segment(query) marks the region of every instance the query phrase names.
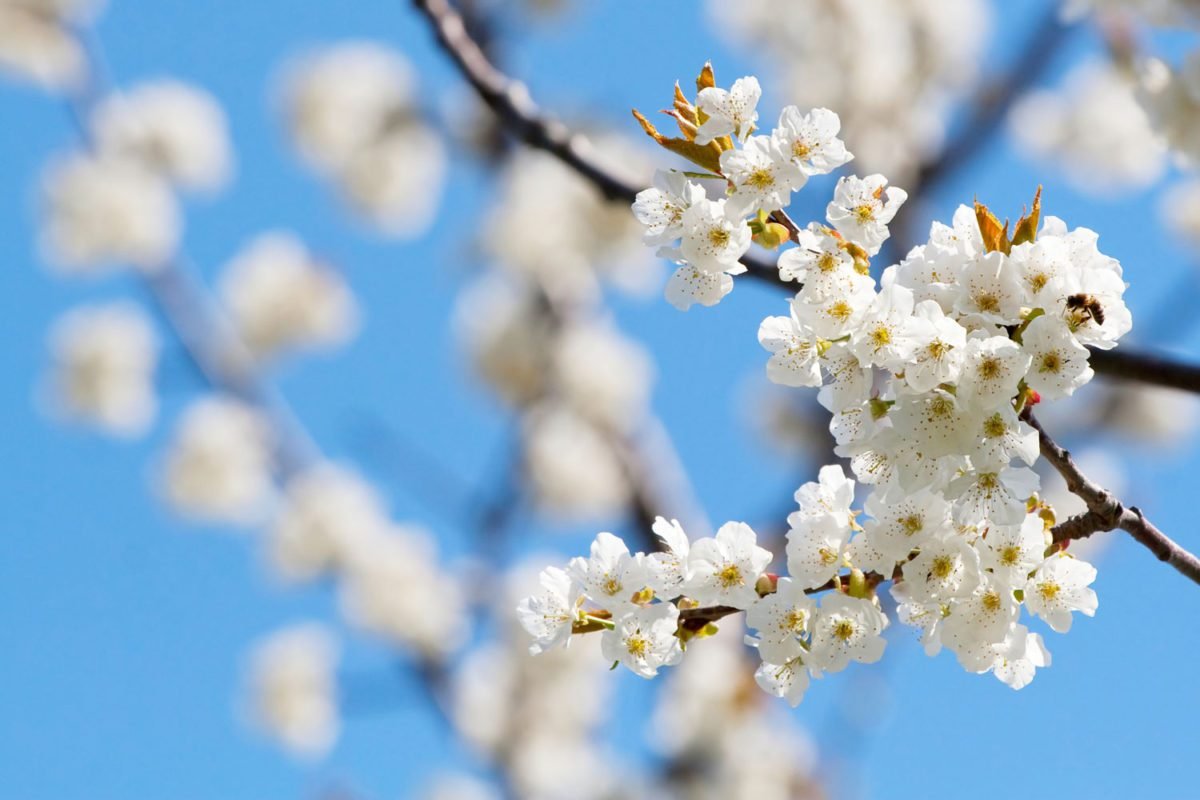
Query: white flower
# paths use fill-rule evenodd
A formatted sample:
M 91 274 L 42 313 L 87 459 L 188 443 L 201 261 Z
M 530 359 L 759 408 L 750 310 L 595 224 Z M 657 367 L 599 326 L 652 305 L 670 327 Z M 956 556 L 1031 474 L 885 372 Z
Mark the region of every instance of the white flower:
M 310 468 L 290 479 L 286 485 L 283 500 L 269 531 L 268 548 L 273 567 L 283 579 L 293 581 L 314 579 L 327 571 L 343 568 L 351 562 L 353 554 L 363 549 L 366 542 L 384 535 L 390 524 L 384 505 L 371 486 L 355 473 L 326 462 Z
M 898 285 L 884 286 L 864 314 L 860 325 L 851 335 L 851 348 L 860 361 L 887 368 L 895 372 L 902 371 L 913 355 L 915 344 L 913 314 L 914 305 L 912 292 L 906 288 Z
M 997 678 L 1015 690 L 1023 688 L 1031 681 L 1037 668 L 1051 666 L 1051 657 L 1040 635 L 1035 633 L 1030 633 L 1024 625 L 1016 625 L 1003 645 L 996 648 L 996 660 L 993 666 L 993 672 Z
M 690 546 L 690 541 L 677 519 L 668 521 L 661 516 L 656 518 L 651 530 L 662 540 L 665 551 L 649 554 L 644 561 L 644 565 L 649 574 L 649 585 L 660 598 L 668 600 L 680 594 L 682 586 L 688 577 L 687 568 Z
M 706 145 L 716 138 L 733 135 L 743 141 L 751 134 L 758 118 L 756 107 L 761 95 L 761 88 L 756 78 L 748 76 L 736 80 L 729 91 L 710 86 L 700 91 L 697 98 L 697 108 L 709 118 L 698 128 L 695 140 L 697 144 Z
M 729 522 L 721 526 L 714 538 L 703 538 L 692 543 L 688 558 L 688 577 L 680 592 L 704 606 L 726 605 L 738 608 L 747 608 L 757 600 L 756 583 L 771 561 L 772 553 L 756 544 L 756 533 L 747 524 L 740 522 Z
M 896 435 L 906 446 L 918 449 L 923 458 L 938 458 L 959 453 L 961 449 L 962 431 L 966 417 L 954 395 L 941 389 L 935 389 L 929 393 L 905 396 L 898 399 L 888 415 Z
M 654 186 L 638 193 L 632 208 L 636 218 L 646 229 L 642 240 L 648 245 L 665 245 L 681 238 L 683 230 L 683 214 L 692 205 L 707 198 L 701 185 L 692 181 L 682 173 L 673 171 L 655 170 Z
M 882 656 L 886 643 L 881 634 L 888 620 L 871 600 L 856 598 L 841 594 L 831 594 L 823 598 L 813 623 L 810 662 L 818 669 L 825 672 L 836 672 L 845 668 L 851 660 L 863 663 L 874 663 Z
M 221 278 L 221 295 L 241 338 L 257 355 L 268 356 L 282 349 L 301 346 L 320 347 L 341 344 L 357 329 L 358 310 L 352 293 L 338 272 L 317 262 L 301 241 L 290 233 L 277 231 L 263 234 L 254 239 L 227 265 Z
M 1011 400 L 1016 393 L 1019 381 L 1024 377 L 1031 361 L 1030 356 L 1018 344 L 1003 336 L 968 339 L 964 351 L 964 362 L 958 386 L 958 395 L 960 399 L 977 407 L 991 409 Z
M 798 281 L 804 284 L 802 294 L 806 300 L 820 301 L 855 292 L 866 286 L 874 286 L 871 278 L 856 271 L 852 256 L 841 247 L 842 242 L 829 228 L 814 222 L 797 233 L 797 247 L 785 251 L 779 256 L 778 265 L 781 279 Z
M 883 575 L 890 575 L 896 563 L 904 560 L 914 550 L 920 548 L 926 540 L 939 535 L 950 528 L 950 506 L 940 494 L 927 490 L 908 493 L 896 490 L 882 492 L 877 489 L 867 499 L 864 509 L 871 518 L 863 524 L 863 530 L 850 545 L 849 552 L 852 563 L 859 569 L 875 571 Z
M 835 576 L 843 564 L 843 555 L 850 536 L 850 527 L 840 523 L 833 514 L 807 516 L 794 511 L 788 518 L 789 529 L 786 535 L 787 544 L 786 551 L 789 575 L 804 589 L 815 589 L 823 586 Z
M 827 207 L 827 218 L 847 239 L 863 247 L 870 256 L 877 254 L 884 241 L 890 236 L 887 225 L 907 198 L 907 193 L 902 189 L 887 186 L 888 180 L 878 173 L 862 178 L 855 176 L 845 176 L 839 179 L 833 199 Z
M 526 597 L 517 607 L 517 619 L 521 621 L 521 625 L 535 640 L 529 647 L 530 654 L 539 655 L 560 645 L 565 646 L 571 642 L 571 627 L 580 617 L 580 604 L 582 600 L 582 588 L 574 582 L 565 570 L 559 570 L 557 566 L 549 566 L 537 577 L 542 589 L 541 594 Z
M 961 666 L 971 671 L 982 672 L 992 667 L 995 659 L 995 649 L 1007 640 L 1020 614 L 1020 608 L 1009 585 L 985 580 L 973 593 L 952 603 L 949 614 L 943 622 L 940 635 L 942 642 L 957 654 Z
M 140 307 L 128 302 L 117 302 L 106 305 L 78 308 L 67 313 L 55 324 L 51 336 L 54 365 L 52 385 L 56 405 L 69 416 L 95 424 L 117 435 L 134 436 L 144 432 L 152 422 L 158 406 L 154 385 L 154 372 L 159 350 L 159 341 L 149 320 Z
M 838 137 L 841 123 L 837 114 L 825 108 L 817 108 L 804 115 L 794 106 L 786 106 L 781 113 L 778 126 L 773 134 L 781 147 L 807 175 L 826 174 L 852 160 L 853 156 Z
M 840 465 L 825 465 L 818 471 L 818 481 L 802 484 L 793 495 L 800 508 L 789 517 L 789 522 L 794 518 L 831 515 L 840 526 L 849 526 L 854 515 L 850 508 L 853 502 L 855 493 L 855 482 L 847 477 Z
M 0 69 L 13 75 L 51 90 L 77 89 L 86 79 L 88 68 L 86 55 L 73 26 L 85 24 L 95 2 L 69 2 L 50 6 L 35 1 L 0 3 Z
M 933 300 L 924 300 L 916 304 L 914 311 L 914 320 L 908 330 L 913 346 L 912 359 L 903 368 L 905 382 L 916 392 L 928 392 L 938 385 L 956 383 L 962 368 L 967 331 L 954 319 L 946 316 L 939 304 Z
M 1034 319 L 1022 334 L 1022 348 L 1032 359 L 1025 377 L 1025 382 L 1045 400 L 1057 399 L 1073 394 L 1076 389 L 1090 381 L 1094 374 L 1088 363 L 1088 351 L 1072 335 L 1068 328 L 1055 318 L 1043 315 Z
M 179 512 L 205 519 L 248 524 L 260 518 L 273 494 L 272 467 L 272 434 L 268 423 L 258 411 L 232 398 L 221 396 L 209 396 L 193 402 L 180 419 L 165 463 L 164 486 L 166 498 Z
M 214 98 L 205 91 L 174 80 L 161 80 L 142 84 L 124 92 L 111 94 L 103 100 L 93 113 L 90 123 L 97 147 L 106 154 L 134 160 L 171 182 L 188 189 L 216 190 L 227 182 L 233 166 L 226 117 Z
M 1055 632 L 1064 633 L 1070 630 L 1072 619 L 1071 612 L 1077 611 L 1089 616 L 1094 615 L 1098 605 L 1096 594 L 1089 586 L 1096 578 L 1096 570 L 1092 565 L 1064 553 L 1057 553 L 1046 559 L 1030 579 L 1025 589 L 1025 604 L 1030 612 L 1046 621 Z
M 998 251 L 982 255 L 970 261 L 963 270 L 959 278 L 962 290 L 958 297 L 956 310 L 970 328 L 973 323 L 988 323 L 996 325 L 1014 324 L 1019 321 L 1026 292 L 1020 271 L 1009 266 L 1008 258 L 1002 253 Z
M 251 702 L 253 714 L 258 725 L 288 748 L 303 756 L 318 756 L 328 751 L 336 740 L 340 725 L 339 721 L 335 670 L 339 659 L 338 645 L 332 634 L 320 624 L 311 623 L 287 628 L 277 632 L 256 646 L 250 663 Z
M 920 553 L 903 567 L 903 579 L 910 587 L 909 591 L 913 599 L 919 602 L 945 601 L 969 596 L 980 584 L 982 576 L 978 552 L 956 531 L 943 528 L 921 542 Z
M 735 275 L 746 270 L 738 261 L 750 247 L 752 236 L 749 226 L 727 206 L 727 200 L 703 200 L 692 205 L 684 212 L 682 220 L 683 231 L 679 252 L 683 259 L 698 269 L 710 273 L 729 272 Z
M 799 656 L 782 664 L 774 664 L 763 661 L 755 672 L 756 683 L 769 694 L 786 699 L 793 708 L 799 705 L 810 683 L 809 673 L 804 663 L 803 657 Z
M 802 292 L 793 308 L 799 320 L 823 338 L 831 340 L 840 339 L 858 332 L 868 311 L 878 302 L 876 293 L 870 283 L 860 283 L 847 293 L 833 293 L 820 300 L 812 300 Z M 870 360 L 862 360 L 863 367 L 869 366 Z M 847 346 L 847 350 L 854 351 L 853 346 Z
M 981 563 L 984 568 L 990 570 L 999 584 L 1014 589 L 1023 589 L 1030 574 L 1043 561 L 1048 539 L 1042 518 L 1035 514 L 1029 514 L 1017 525 L 991 525 L 979 547 Z
M 806 175 L 771 136 L 753 136 L 748 139 L 742 149 L 725 150 L 720 157 L 721 173 L 734 185 L 734 193 L 728 200 L 731 207 L 742 213 L 753 213 L 759 209 L 770 212 L 785 208 L 790 204 L 792 192 L 801 188 L 807 180 Z
M 1020 420 L 1014 408 L 1009 404 L 1003 403 L 992 409 L 979 410 L 974 408 L 969 418 L 965 420 L 962 429 L 962 450 L 975 464 L 1005 464 L 1017 457 L 1032 467 L 1039 454 L 1039 439 L 1036 431 L 1026 423 Z
M 981 464 L 951 481 L 946 490 L 946 497 L 954 501 L 956 519 L 963 524 L 976 524 L 987 520 L 1000 525 L 1019 524 L 1024 518 L 1027 499 L 1038 490 L 1039 484 L 1038 474 L 1027 468 L 1013 468 L 1005 466 Z
M 609 661 L 622 663 L 635 673 L 646 678 L 654 677 L 661 666 L 675 666 L 682 658 L 682 651 L 676 634 L 679 614 L 678 608 L 670 603 L 657 603 L 649 606 L 635 608 L 616 619 L 614 629 L 604 631 L 601 637 L 601 649 L 604 658 Z
M 758 333 L 759 343 L 772 354 L 767 363 L 767 376 L 774 383 L 789 386 L 819 387 L 822 382 L 819 353 L 820 349 L 820 339 L 798 319 L 795 309 L 797 301 L 793 300 L 791 317 L 768 317 L 761 323 Z
M 802 654 L 801 638 L 811 633 L 810 627 L 816 608 L 815 602 L 805 594 L 803 587 L 798 582 L 782 576 L 778 579 L 776 591 L 757 600 L 746 612 L 746 623 L 758 632 L 757 646 L 764 661 L 782 664 Z
M 632 607 L 633 596 L 651 584 L 651 576 L 643 562 L 642 557 L 631 554 L 624 541 L 608 532 L 600 532 L 591 545 L 590 558 L 586 559 L 578 557 L 571 560 L 568 571 L 572 579 L 579 583 L 587 597 L 602 608 L 613 612 L 615 616 Z
M 121 159 L 77 154 L 58 160 L 46 173 L 43 185 L 43 225 L 41 239 L 48 258 L 66 271 L 85 273 L 116 265 L 131 264 L 149 270 L 159 267 L 174 254 L 181 232 L 181 222 L 176 200 L 163 180 L 139 164 Z
M 1059 306 L 1069 287 L 1077 283 L 1077 269 L 1072 261 L 1067 242 L 1063 237 L 1042 235 L 1034 242 L 1026 242 L 1013 247 L 1003 269 L 1014 271 L 1019 275 L 1026 292 L 1021 304 L 1035 308 L 1039 307 L 1049 311 Z
M 710 272 L 699 269 L 689 264 L 684 264 L 675 271 L 670 278 L 665 289 L 665 297 L 670 304 L 681 311 L 686 311 L 693 305 L 697 303 L 704 306 L 714 306 L 733 289 L 733 279 L 729 274 L 721 272 Z

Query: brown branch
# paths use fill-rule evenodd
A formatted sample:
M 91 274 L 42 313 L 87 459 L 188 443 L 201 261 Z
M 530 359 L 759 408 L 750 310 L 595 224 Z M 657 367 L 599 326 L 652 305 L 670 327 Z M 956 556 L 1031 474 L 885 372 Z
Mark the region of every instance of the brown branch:
M 1180 546 L 1146 519 L 1141 510 L 1135 507 L 1126 508 L 1110 493 L 1086 477 L 1072 459 L 1070 453 L 1054 442 L 1028 410 L 1021 415 L 1038 433 L 1041 453 L 1063 477 L 1070 491 L 1084 501 L 1088 509 L 1086 513 L 1070 518 L 1053 529 L 1054 542 L 1059 544 L 1087 537 L 1097 532 L 1119 529 L 1126 531 L 1138 542 L 1148 549 L 1161 561 L 1165 562 L 1196 583 L 1200 583 L 1200 559 Z

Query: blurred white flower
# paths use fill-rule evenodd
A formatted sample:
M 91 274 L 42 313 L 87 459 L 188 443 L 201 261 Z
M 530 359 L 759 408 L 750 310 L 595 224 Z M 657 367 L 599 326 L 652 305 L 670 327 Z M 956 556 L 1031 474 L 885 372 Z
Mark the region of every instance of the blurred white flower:
M 257 521 L 266 511 L 273 493 L 271 435 L 268 423 L 256 410 L 232 398 L 214 395 L 193 402 L 185 411 L 178 423 L 165 463 L 164 488 L 166 499 L 182 514 L 215 521 L 245 524 Z
M 783 11 L 775 0 L 743 0 L 737 3 L 709 0 L 707 7 L 717 33 L 751 49 L 776 69 L 790 103 L 803 109 L 821 107 L 839 114 L 847 145 L 855 155 L 860 172 L 884 172 L 898 185 L 908 184 L 917 165 L 940 149 L 953 101 L 974 82 L 991 22 L 991 4 L 981 0 L 795 0 Z M 717 75 L 718 82 L 732 77 Z
M 139 164 L 123 159 L 74 154 L 56 161 L 45 175 L 43 187 L 43 225 L 41 236 L 46 256 L 65 272 L 92 273 L 119 265 L 130 264 L 149 270 L 157 269 L 174 254 L 181 232 L 181 219 L 175 198 L 166 182 Z
M 226 267 L 220 282 L 221 295 L 232 319 L 244 342 L 259 356 L 268 356 L 288 347 L 325 347 L 337 345 L 349 339 L 357 329 L 358 313 L 353 294 L 338 272 L 319 263 L 296 236 L 288 232 L 274 231 L 258 236 L 242 249 Z
M 424 800 L 501 800 L 501 795 L 496 789 L 487 783 L 471 776 L 463 774 L 446 774 L 438 777 L 420 796 Z
M 613 431 L 628 431 L 639 423 L 647 410 L 654 371 L 650 357 L 639 343 L 622 335 L 616 328 L 601 322 L 581 322 L 568 325 L 556 341 L 555 364 L 560 389 L 564 397 L 573 408 L 601 426 Z
M 588 421 L 566 407 L 547 405 L 531 411 L 525 419 L 524 435 L 528 474 L 540 506 L 549 512 L 571 517 L 595 517 L 615 512 L 628 502 L 631 489 L 620 458 L 607 438 Z
M 382 133 L 379 139 L 355 154 L 342 175 L 342 190 L 353 207 L 386 234 L 400 238 L 413 238 L 425 232 L 434 221 L 448 165 L 448 156 L 441 137 L 426 125 L 412 120 Z
M 320 464 L 290 479 L 268 537 L 268 549 L 273 568 L 286 580 L 310 580 L 327 571 L 344 567 L 349 563 L 353 554 L 364 547 L 363 543 L 381 537 L 390 524 L 385 508 L 373 488 L 353 472 L 332 464 Z
M 371 144 L 378 133 L 388 126 L 392 117 L 405 114 L 413 103 L 415 91 L 411 67 L 400 54 L 383 45 L 365 41 L 348 41 L 321 49 L 300 60 L 286 77 L 285 100 L 290 132 L 302 155 L 319 169 L 333 171 L 342 168 L 360 151 Z
M 334 181 L 353 207 L 383 232 L 402 238 L 419 236 L 432 224 L 444 182 L 448 159 L 441 139 L 419 116 L 411 67 L 399 53 L 378 43 L 351 40 L 314 52 L 294 66 L 287 77 L 284 100 L 290 133 L 303 158 Z
M 346 565 L 368 543 L 385 532 L 390 523 L 382 502 L 368 483 L 350 471 L 333 464 L 321 464 L 287 481 L 282 503 L 270 531 L 271 564 L 287 581 L 306 581 Z
M 382 534 L 363 540 L 353 552 L 342 578 L 342 601 L 347 617 L 360 626 L 405 647 L 413 648 L 428 658 L 442 659 L 461 645 L 466 635 L 468 622 L 464 594 L 455 576 L 443 571 L 437 562 L 434 543 L 429 534 L 419 528 L 397 525 Z
M 227 184 L 232 170 L 232 156 L 226 117 L 218 102 L 206 91 L 172 79 L 164 79 L 141 84 L 126 91 L 110 94 L 95 109 L 90 122 L 97 148 L 104 154 L 137 161 L 158 175 L 185 189 L 215 190 Z
M 1193 178 L 1174 185 L 1164 193 L 1160 206 L 1160 211 L 1168 227 L 1176 234 L 1195 244 L 1200 244 L 1200 179 Z
M 76 87 L 86 79 L 87 65 L 86 55 L 72 28 L 86 23 L 102 3 L 98 0 L 0 0 L 0 70 L 51 90 L 63 90 Z
M 496 200 L 485 221 L 481 245 L 505 270 L 536 283 L 555 300 L 588 300 L 597 296 L 602 281 L 610 282 L 625 292 L 644 296 L 651 293 L 661 284 L 662 268 L 652 252 L 641 243 L 642 227 L 626 206 L 606 201 L 594 187 L 547 154 L 524 149 L 511 158 L 504 174 Z M 614 164 L 639 164 L 643 160 L 632 147 L 617 140 L 599 140 Z
M 1165 138 L 1171 149 L 1183 164 L 1193 166 L 1200 161 L 1200 138 L 1196 134 L 1200 121 L 1200 51 L 1192 50 L 1178 68 L 1173 68 L 1156 59 L 1151 59 L 1142 65 L 1140 98 L 1154 126 Z
M 1158 179 L 1165 168 L 1165 148 L 1151 126 L 1149 118 L 1136 99 L 1133 79 L 1109 62 L 1090 61 L 1076 67 L 1067 75 L 1060 88 L 1035 90 L 1020 98 L 1009 114 L 1009 127 L 1019 144 L 1035 157 L 1062 168 L 1071 182 L 1090 192 L 1110 192 L 1148 186 Z
M 489 272 L 460 294 L 455 314 L 455 322 L 459 337 L 470 354 L 475 370 L 505 401 L 517 406 L 527 405 L 542 395 L 551 376 L 550 351 L 554 339 L 553 324 L 531 288 L 501 275 Z
M 71 417 L 94 424 L 118 435 L 131 436 L 143 433 L 152 422 L 157 410 L 157 398 L 154 386 L 154 373 L 159 351 L 159 340 L 150 321 L 140 307 L 130 302 L 121 302 L 78 308 L 68 312 L 57 321 L 51 334 L 51 346 L 54 365 L 51 382 L 55 407 Z
M 273 634 L 255 647 L 250 666 L 250 703 L 255 722 L 266 732 L 296 754 L 313 757 L 325 754 L 336 741 L 340 726 L 335 672 L 339 658 L 339 648 L 332 634 L 320 624 L 310 623 L 286 628 Z

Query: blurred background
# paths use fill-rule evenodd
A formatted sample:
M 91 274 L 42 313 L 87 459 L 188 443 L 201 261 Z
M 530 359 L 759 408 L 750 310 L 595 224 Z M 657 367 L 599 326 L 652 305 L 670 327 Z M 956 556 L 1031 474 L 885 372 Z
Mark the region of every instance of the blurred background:
M 534 660 L 511 612 L 543 566 L 582 552 L 599 529 L 643 543 L 654 514 L 680 518 L 694 538 L 727 520 L 745 520 L 778 549 L 795 488 L 834 457 L 815 394 L 770 385 L 755 332 L 762 317 L 783 313 L 779 289 L 742 278 L 719 308 L 676 312 L 661 299 L 665 274 L 628 211 L 554 160 L 508 137 L 438 47 L 428 17 L 399 0 L 336 3 L 0 0 L 0 259 L 5 289 L 0 480 L 8 547 L 0 560 L 0 624 L 9 634 L 0 661 L 0 795 L 15 798 L 251 798 L 1008 797 L 1017 791 L 1065 797 L 1191 796 L 1200 698 L 1192 666 L 1200 651 L 1196 588 L 1119 533 L 1094 537 L 1099 613 L 1047 638 L 1055 663 L 1021 693 L 922 652 L 913 631 L 894 624 L 884 660 L 817 681 L 797 710 L 758 691 L 735 623 L 652 683 L 605 666 L 589 639 Z M 893 230 L 893 260 L 973 198 L 1014 219 L 1041 184 L 1044 212 L 1100 232 L 1100 249 L 1123 263 L 1135 328 L 1125 345 L 1196 361 L 1200 189 L 1189 165 L 1200 144 L 1193 20 L 1169 2 L 659 0 L 654 3 L 474 0 L 457 4 L 485 53 L 555 117 L 586 133 L 613 172 L 641 185 L 672 157 L 650 148 L 628 112 L 655 112 L 710 59 L 720 86 L 752 73 L 763 82 L 762 120 L 789 104 L 837 110 L 857 175 L 881 171 L 912 197 Z M 1195 550 L 1196 398 L 1170 391 L 1101 379 L 1038 415 L 1092 477 Z M 820 217 L 836 176 L 811 180 L 791 209 L 800 224 Z M 1064 515 L 1078 507 L 1046 476 L 1048 493 Z

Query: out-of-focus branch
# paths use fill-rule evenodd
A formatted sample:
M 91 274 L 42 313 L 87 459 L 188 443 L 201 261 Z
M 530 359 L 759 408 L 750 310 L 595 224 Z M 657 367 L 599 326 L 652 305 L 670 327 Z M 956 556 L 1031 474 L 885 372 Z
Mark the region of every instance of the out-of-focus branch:
M 1085 477 L 1068 452 L 1051 439 L 1032 414 L 1026 413 L 1022 416 L 1038 433 L 1041 453 L 1063 477 L 1070 491 L 1084 501 L 1088 509 L 1086 513 L 1067 519 L 1052 530 L 1055 543 L 1064 543 L 1074 539 L 1085 538 L 1096 532 L 1123 529 L 1156 556 L 1196 583 L 1200 583 L 1200 559 L 1180 546 L 1146 519 L 1141 510 L 1135 507 L 1126 508 L 1110 493 Z

